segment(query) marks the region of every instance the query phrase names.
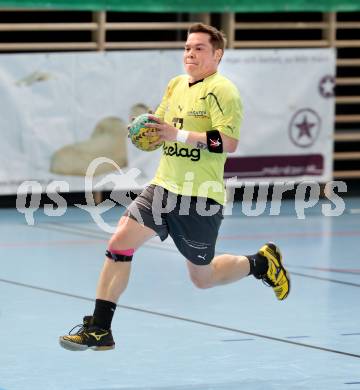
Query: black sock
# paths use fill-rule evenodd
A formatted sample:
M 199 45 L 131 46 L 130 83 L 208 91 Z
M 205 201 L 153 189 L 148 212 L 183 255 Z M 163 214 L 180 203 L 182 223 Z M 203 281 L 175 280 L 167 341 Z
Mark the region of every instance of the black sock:
M 267 272 L 268 268 L 268 260 L 263 256 L 257 253 L 258 254 L 246 256 L 248 258 L 250 266 L 250 270 L 249 275 L 253 275 L 256 278 L 260 278 Z
M 93 319 L 93 325 L 100 327 L 102 329 L 108 330 L 111 328 L 111 324 L 114 313 L 116 308 L 116 304 L 112 302 L 104 300 L 98 299 L 96 299 L 95 310 L 94 308 Z

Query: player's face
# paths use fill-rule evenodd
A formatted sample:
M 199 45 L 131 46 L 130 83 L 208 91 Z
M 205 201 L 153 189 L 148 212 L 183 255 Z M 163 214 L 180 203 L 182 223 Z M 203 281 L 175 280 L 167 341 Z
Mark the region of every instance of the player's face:
M 185 45 L 184 58 L 184 66 L 186 71 L 190 77 L 190 83 L 204 78 L 216 72 L 220 60 L 222 55 L 222 50 L 218 49 L 214 50 L 210 42 L 210 37 L 207 33 L 197 32 L 189 35 Z

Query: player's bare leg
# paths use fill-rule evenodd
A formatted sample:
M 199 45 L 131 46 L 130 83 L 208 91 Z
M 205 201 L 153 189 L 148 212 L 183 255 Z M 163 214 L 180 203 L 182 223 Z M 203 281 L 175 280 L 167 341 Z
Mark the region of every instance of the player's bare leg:
M 131 261 L 115 261 L 106 257 L 99 279 L 97 288 L 95 309 L 93 316 L 85 316 L 79 330 L 74 334 L 65 335 L 60 337 L 59 342 L 63 348 L 76 351 L 85 350 L 89 348 L 96 350 L 106 350 L 113 349 L 115 345 L 110 328 L 117 301 L 127 286 L 131 269 Z M 111 239 L 108 246 L 113 253 L 125 253 L 132 252 L 149 239 L 155 235 L 154 231 L 127 217 L 123 217 L 120 221 L 116 232 Z M 126 257 L 120 254 L 118 258 Z
M 196 286 L 200 288 L 210 288 L 216 286 L 234 282 L 248 275 L 250 271 L 249 260 L 244 256 L 237 256 L 228 254 L 224 254 L 215 257 L 209 265 L 198 265 L 192 264 L 189 260 L 187 263 L 191 279 Z
M 236 256 L 227 254 L 216 256 L 209 265 L 196 265 L 187 260 L 187 264 L 191 279 L 196 286 L 203 289 L 234 282 L 239 280 L 246 276 L 252 274 L 255 278 L 263 280 L 263 282 L 274 290 L 276 297 L 280 300 L 284 300 L 288 295 L 290 291 L 290 277 L 282 262 L 282 255 L 279 248 L 274 243 L 267 243 L 261 247 L 255 255 L 243 256 Z
M 128 283 L 131 267 L 131 262 L 116 262 L 110 259 L 106 258 L 100 275 L 97 287 L 96 298 L 109 301 L 116 303 L 122 293 L 126 288 Z M 110 240 L 108 247 L 115 250 L 126 250 L 130 248 L 137 249 L 145 242 L 155 235 L 155 232 L 149 228 L 140 224 L 136 221 L 128 217 L 122 217 L 119 223 L 119 227 L 117 231 Z

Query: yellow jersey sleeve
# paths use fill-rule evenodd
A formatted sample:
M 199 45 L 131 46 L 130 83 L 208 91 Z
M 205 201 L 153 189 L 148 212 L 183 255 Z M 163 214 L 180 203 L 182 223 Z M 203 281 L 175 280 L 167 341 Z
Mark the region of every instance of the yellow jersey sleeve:
M 232 83 L 227 80 L 221 80 L 221 82 L 216 83 L 208 94 L 204 96 L 204 98 L 208 105 L 211 118 L 211 130 L 217 130 L 230 137 L 238 140 L 240 135 L 240 129 L 243 117 L 243 112 L 242 103 L 237 88 Z

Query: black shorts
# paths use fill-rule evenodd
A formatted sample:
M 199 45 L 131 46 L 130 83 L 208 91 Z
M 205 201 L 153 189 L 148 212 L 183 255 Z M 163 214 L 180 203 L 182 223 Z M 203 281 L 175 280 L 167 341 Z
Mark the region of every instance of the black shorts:
M 207 265 L 212 261 L 215 251 L 215 246 L 219 230 L 223 217 L 223 206 L 213 199 L 180 195 L 170 192 L 162 187 L 158 186 L 152 184 L 145 188 L 142 192 L 128 207 L 124 215 L 129 217 L 150 228 L 155 231 L 162 241 L 170 235 L 181 254 L 193 263 L 197 265 Z

